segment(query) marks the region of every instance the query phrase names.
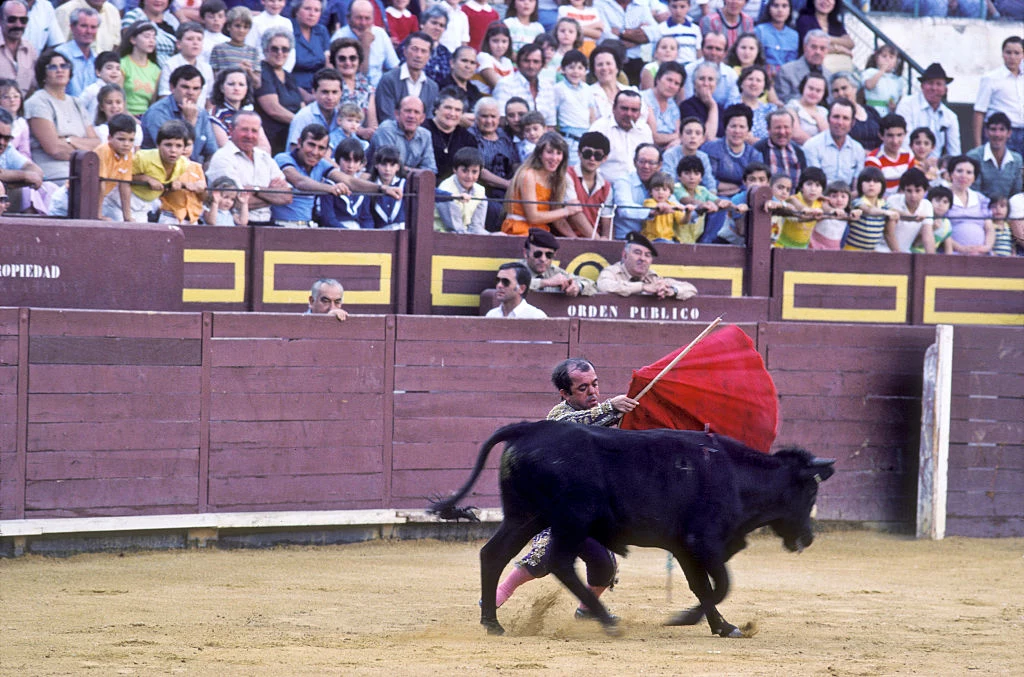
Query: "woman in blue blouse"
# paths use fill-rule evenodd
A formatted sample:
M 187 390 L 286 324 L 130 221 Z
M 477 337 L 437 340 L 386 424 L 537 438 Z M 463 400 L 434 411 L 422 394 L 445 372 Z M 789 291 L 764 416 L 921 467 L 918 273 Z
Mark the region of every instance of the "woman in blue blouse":
M 319 23 L 322 10 L 322 0 L 299 0 L 299 4 L 295 7 L 293 20 L 295 41 L 296 58 L 292 73 L 298 86 L 307 92 L 311 92 L 313 75 L 326 65 L 328 52 L 330 45 L 330 37 L 326 27 Z
M 789 24 L 792 17 L 792 5 L 791 0 L 771 0 L 768 4 L 763 7 L 761 15 L 755 28 L 755 32 L 762 45 L 765 58 L 770 73 L 773 77 L 784 64 L 794 60 L 799 56 L 799 35 Z

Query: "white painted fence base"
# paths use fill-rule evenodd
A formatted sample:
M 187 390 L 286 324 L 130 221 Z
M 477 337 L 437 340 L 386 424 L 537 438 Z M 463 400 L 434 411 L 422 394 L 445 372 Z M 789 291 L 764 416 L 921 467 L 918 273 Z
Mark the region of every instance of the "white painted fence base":
M 370 526 L 441 522 L 423 510 L 375 509 L 369 510 L 253 512 L 69 518 L 29 519 L 0 521 L 0 538 L 13 538 L 16 554 L 24 550 L 25 541 L 30 537 L 53 535 L 110 533 L 120 532 L 187 531 L 187 541 L 198 547 L 205 547 L 208 542 L 216 542 L 219 529 L 277 529 L 288 528 Z M 485 509 L 478 512 L 480 522 L 497 523 L 502 521 L 502 511 L 498 509 Z
M 924 379 L 922 397 L 922 414 L 916 531 L 917 538 L 940 540 L 945 536 L 952 370 L 953 334 L 953 325 L 936 325 L 936 343 L 927 349 L 924 365 Z

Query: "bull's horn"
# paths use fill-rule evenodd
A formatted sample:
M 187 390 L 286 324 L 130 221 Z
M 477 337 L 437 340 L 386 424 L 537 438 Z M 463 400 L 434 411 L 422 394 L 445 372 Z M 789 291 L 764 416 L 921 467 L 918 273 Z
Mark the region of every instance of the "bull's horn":
M 813 467 L 818 467 L 831 466 L 835 463 L 836 459 L 815 458 L 810 464 Z

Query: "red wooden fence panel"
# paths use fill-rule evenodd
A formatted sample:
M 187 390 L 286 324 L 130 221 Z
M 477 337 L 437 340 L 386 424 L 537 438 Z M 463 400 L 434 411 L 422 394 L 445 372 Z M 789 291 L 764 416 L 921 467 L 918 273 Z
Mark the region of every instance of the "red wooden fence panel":
M 11 519 L 19 517 L 20 495 L 23 488 L 23 478 L 18 455 L 18 433 L 19 429 L 18 410 L 19 351 L 19 308 L 0 308 L 0 519 Z
M 953 390 L 949 458 L 950 471 L 947 498 L 947 533 L 954 535 L 989 536 L 1019 536 L 1024 533 L 1024 376 L 1024 349 L 1020 331 L 1007 328 L 957 326 L 954 331 L 953 372 Z
M 200 315 L 48 310 L 34 309 L 30 315 L 28 432 L 25 495 L 25 517 L 55 517 L 154 514 L 195 512 L 197 505 L 201 352 L 200 354 Z
M 779 391 L 781 427 L 776 447 L 793 444 L 803 446 L 816 455 L 837 458 L 837 475 L 820 489 L 819 518 L 899 524 L 912 523 L 915 515 L 923 360 L 926 349 L 934 340 L 934 331 L 926 328 L 886 326 L 769 323 L 761 325 L 759 344 L 764 347 L 766 362 Z
M 325 315 L 215 314 L 214 319 L 210 371 L 211 408 L 210 429 L 209 505 L 212 511 L 297 510 L 378 508 L 384 506 L 384 418 L 389 394 L 384 392 L 387 336 L 385 316 L 353 316 L 343 323 Z
M 466 481 L 482 442 L 500 426 L 517 421 L 542 419 L 558 400 L 548 377 L 553 366 L 566 357 L 571 320 L 511 320 L 402 316 L 398 319 L 395 365 L 393 500 L 398 507 L 424 507 L 426 496 L 449 493 Z M 474 488 L 471 503 L 480 507 L 498 507 L 496 470 L 501 450 L 491 454 L 487 471 Z

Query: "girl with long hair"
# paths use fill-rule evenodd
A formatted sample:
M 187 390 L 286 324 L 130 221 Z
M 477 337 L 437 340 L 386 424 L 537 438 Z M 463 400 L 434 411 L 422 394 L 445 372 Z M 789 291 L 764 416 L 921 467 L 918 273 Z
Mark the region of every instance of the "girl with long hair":
M 506 217 L 501 229 L 505 233 L 511 235 L 526 235 L 531 227 L 552 231 L 563 237 L 575 237 L 573 230 L 565 224 L 565 219 L 581 212 L 583 208 L 577 204 L 552 209 L 551 202 L 559 203 L 564 199 L 568 161 L 568 148 L 565 140 L 557 133 L 547 132 L 539 140 L 533 152 L 520 167 L 513 177 L 506 198 Z

